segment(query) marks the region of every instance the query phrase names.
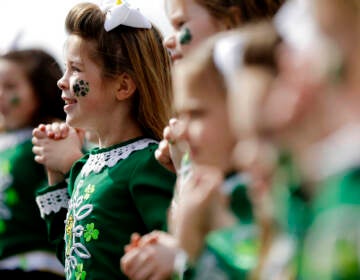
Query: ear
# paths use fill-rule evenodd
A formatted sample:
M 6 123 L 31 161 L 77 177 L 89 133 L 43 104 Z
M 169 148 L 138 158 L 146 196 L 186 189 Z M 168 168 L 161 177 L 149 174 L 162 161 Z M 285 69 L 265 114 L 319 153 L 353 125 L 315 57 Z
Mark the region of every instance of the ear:
M 129 98 L 132 96 L 136 89 L 137 88 L 135 83 L 133 79 L 128 73 L 124 72 L 125 73 L 122 73 L 118 79 L 117 84 L 118 88 L 117 86 L 116 96 L 117 100 L 124 100 Z

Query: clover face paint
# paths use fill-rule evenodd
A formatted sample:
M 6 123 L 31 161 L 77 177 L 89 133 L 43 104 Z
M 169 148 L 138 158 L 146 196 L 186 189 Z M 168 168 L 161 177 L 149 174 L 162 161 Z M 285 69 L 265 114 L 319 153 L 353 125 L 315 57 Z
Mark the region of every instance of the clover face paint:
M 185 27 L 187 28 L 182 29 L 182 30 L 179 36 L 180 44 L 183 45 L 188 44 L 190 43 L 192 39 L 192 35 L 189 28 Z
M 78 97 L 83 96 L 83 97 L 87 95 L 89 91 L 89 83 L 83 80 L 76 80 L 73 86 L 74 95 Z
M 21 100 L 20 99 L 18 95 L 19 94 L 14 94 L 10 97 L 9 102 L 9 104 L 13 107 L 15 107 L 19 105 Z

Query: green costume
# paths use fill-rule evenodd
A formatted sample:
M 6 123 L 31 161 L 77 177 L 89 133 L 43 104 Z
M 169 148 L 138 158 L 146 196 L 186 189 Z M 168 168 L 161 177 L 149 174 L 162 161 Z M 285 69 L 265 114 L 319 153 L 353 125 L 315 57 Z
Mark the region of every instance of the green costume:
M 67 188 L 64 182 L 55 186 L 47 187 L 38 193 L 38 203 L 48 224 L 51 239 L 58 244 L 60 258 L 64 262 L 67 279 L 108 279 L 127 279 L 120 270 L 119 261 L 124 252 L 124 246 L 129 243 L 131 234 L 137 232 L 142 235 L 156 229 L 161 230 L 166 230 L 167 211 L 172 197 L 175 180 L 175 174 L 168 171 L 159 164 L 154 157 L 154 152 L 157 147 L 157 142 L 153 140 L 144 138 L 138 138 L 107 148 L 101 149 L 95 148 L 74 164 L 71 170 Z M 71 196 L 67 209 L 65 209 L 67 201 L 66 197 L 67 193 Z
M 34 270 L 48 269 L 49 271 L 53 270 L 59 272 L 63 270 L 61 263 L 55 258 L 50 261 L 51 255 L 55 256 L 55 251 L 52 245 L 48 242 L 46 224 L 40 217 L 40 213 L 35 200 L 35 192 L 46 184 L 47 180 L 46 174 L 43 166 L 35 162 L 31 144 L 32 128 L 10 132 L 4 132 L 0 134 L 0 269 L 11 269 Z M 39 257 L 39 262 L 35 262 L 29 258 L 36 255 Z M 47 259 L 46 264 L 40 261 L 43 257 Z M 47 264 L 52 266 L 51 269 Z
M 360 239 L 360 167 L 356 167 L 332 176 L 323 181 L 318 187 L 319 191 L 316 196 L 313 203 L 311 225 L 307 233 L 304 245 L 299 279 L 340 280 L 345 280 L 360 279 L 360 248 L 359 250 Z
M 306 193 L 304 189 L 304 184 L 299 170 L 290 154 L 285 151 L 281 151 L 279 156 L 278 163 L 273 179 L 270 195 L 271 194 L 273 214 L 272 221 L 275 233 L 270 249 L 266 258 L 262 273 L 265 275 L 273 275 L 268 279 L 289 278 L 295 278 L 298 273 L 300 263 L 300 254 L 309 221 L 310 213 L 310 197 Z

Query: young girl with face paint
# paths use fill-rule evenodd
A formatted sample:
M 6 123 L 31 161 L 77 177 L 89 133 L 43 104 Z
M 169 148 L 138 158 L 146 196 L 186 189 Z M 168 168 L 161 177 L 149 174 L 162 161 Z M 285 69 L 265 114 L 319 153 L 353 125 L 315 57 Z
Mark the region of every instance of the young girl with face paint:
M 255 21 L 267 18 L 271 18 L 278 10 L 284 0 L 262 0 L 260 1 L 246 0 L 165 0 L 165 10 L 169 20 L 174 30 L 172 34 L 165 39 L 164 44 L 170 51 L 174 62 L 180 59 L 205 39 L 215 33 L 227 30 Z
M 162 37 L 158 30 L 136 9 L 131 8 L 127 3 L 110 1 L 109 5 L 100 6 L 90 3 L 80 3 L 72 8 L 66 17 L 66 29 L 69 35 L 66 44 L 66 71 L 57 84 L 62 90 L 62 98 L 65 102 L 66 121 L 68 125 L 95 133 L 99 140 L 98 147 L 91 150 L 72 166 L 67 184 L 65 180 L 67 174 L 48 168 L 49 186 L 39 191 L 37 201 L 43 216 L 48 223 L 50 236 L 57 245 L 59 257 L 64 264 L 67 279 L 127 279 L 122 273 L 119 267 L 119 260 L 123 253 L 123 249 L 134 231 L 143 234 L 156 229 L 166 230 L 166 213 L 172 197 L 175 176 L 160 165 L 154 157 L 154 152 L 162 135 L 162 131 L 170 116 L 171 100 L 170 58 L 162 43 Z M 34 152 L 41 157 L 43 138 L 37 138 L 34 131 Z M 129 16 L 122 17 L 124 13 Z
M 64 119 L 63 105 L 59 97 L 60 91 L 56 85 L 57 80 L 62 76 L 62 71 L 59 65 L 51 55 L 40 49 L 27 49 L 10 51 L 0 56 L 0 108 L 3 130 L 0 134 L 0 238 L 0 279 L 64 279 L 63 267 L 57 258 L 52 245 L 48 242 L 46 225 L 41 218 L 35 199 L 35 192 L 46 184 L 46 173 L 43 166 L 34 161 L 31 139 L 32 135 L 32 129 L 41 122 L 45 123 Z

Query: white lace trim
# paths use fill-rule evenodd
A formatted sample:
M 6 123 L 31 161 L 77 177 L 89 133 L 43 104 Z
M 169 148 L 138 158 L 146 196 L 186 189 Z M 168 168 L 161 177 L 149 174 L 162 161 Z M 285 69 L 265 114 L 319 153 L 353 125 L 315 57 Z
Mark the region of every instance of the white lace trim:
M 13 132 L 4 132 L 0 133 L 0 151 L 3 151 L 15 146 L 29 139 L 31 139 L 32 135 L 32 128 L 28 128 L 20 130 Z
M 46 193 L 42 195 L 36 197 L 36 201 L 40 210 L 41 217 L 44 218 L 46 214 L 47 215 L 48 215 L 52 212 L 56 213 L 60 211 L 61 207 L 62 208 L 68 209 L 69 196 L 66 188 L 62 188 L 64 189 L 61 189 Z
M 112 167 L 117 164 L 120 160 L 126 159 L 133 151 L 141 150 L 145 148 L 152 143 L 159 143 L 155 140 L 151 139 L 142 139 L 124 146 L 119 147 L 102 153 L 94 154 L 90 154 L 89 158 L 83 167 L 81 171 L 81 176 L 86 177 L 92 172 L 97 173 L 101 172 L 104 167 Z

